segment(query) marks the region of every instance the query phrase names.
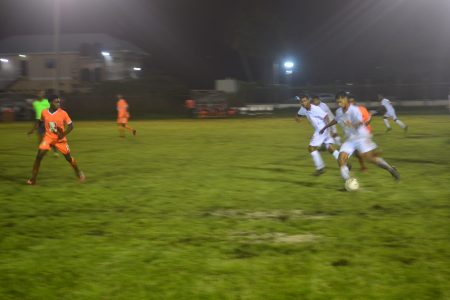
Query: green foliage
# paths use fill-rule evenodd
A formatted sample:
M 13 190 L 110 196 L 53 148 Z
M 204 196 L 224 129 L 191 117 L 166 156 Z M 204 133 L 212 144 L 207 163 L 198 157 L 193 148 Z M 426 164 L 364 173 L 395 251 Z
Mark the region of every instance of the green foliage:
M 312 131 L 308 123 L 295 123 L 291 118 L 211 120 L 176 120 L 132 122 L 139 136 L 120 139 L 113 122 L 75 122 L 75 129 L 69 137 L 69 144 L 88 180 L 83 184 L 78 183 L 67 162 L 49 155 L 43 160 L 37 186 L 26 186 L 25 182 L 30 173 L 36 150 L 36 140 L 25 136 L 29 123 L 0 124 L 1 141 L 0 157 L 0 299 L 243 299 L 449 299 L 449 291 L 449 166 L 450 135 L 448 117 L 406 117 L 401 119 L 410 125 L 410 133 L 406 138 L 398 127 L 386 135 L 381 119 L 374 119 L 375 139 L 387 160 L 397 166 L 402 175 L 402 181 L 396 185 L 385 171 L 370 165 L 367 174 L 359 174 L 357 162 L 353 160 L 354 174 L 361 181 L 362 191 L 354 193 L 344 192 L 338 168 L 330 155 L 322 153 L 329 170 L 319 178 L 311 176 L 314 169 L 306 148 Z

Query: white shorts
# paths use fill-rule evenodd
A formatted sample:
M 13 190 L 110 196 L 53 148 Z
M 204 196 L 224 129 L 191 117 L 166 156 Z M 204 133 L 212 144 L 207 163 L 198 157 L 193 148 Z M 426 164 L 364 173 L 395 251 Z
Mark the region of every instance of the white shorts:
M 343 143 L 340 149 L 340 152 L 344 152 L 348 154 L 349 156 L 353 154 L 356 149 L 359 153 L 365 153 L 373 150 L 377 148 L 377 146 L 372 140 L 370 137 L 364 137 L 366 138 L 361 138 L 352 140 L 348 140 Z
M 330 144 L 334 144 L 334 139 L 333 139 L 328 131 L 327 131 L 322 134 L 320 134 L 317 132 L 315 132 L 311 138 L 309 146 L 315 147 L 319 147 L 323 144 L 329 145 Z
M 393 112 L 389 113 L 386 113 L 384 116 L 384 118 L 392 118 L 394 121 L 398 119 L 397 118 L 396 113 L 392 113 Z

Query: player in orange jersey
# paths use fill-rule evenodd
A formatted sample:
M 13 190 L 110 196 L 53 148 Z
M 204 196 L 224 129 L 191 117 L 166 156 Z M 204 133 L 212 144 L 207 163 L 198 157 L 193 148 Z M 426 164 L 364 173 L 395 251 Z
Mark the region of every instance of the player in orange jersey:
M 362 116 L 362 120 L 364 124 L 368 130 L 371 135 L 372 133 L 372 129 L 370 124 L 371 120 L 371 115 L 367 109 L 367 108 L 361 105 L 357 105 L 355 96 L 350 94 L 348 97 L 350 104 L 356 106 L 360 111 Z M 360 166 L 360 170 L 363 172 L 368 171 L 363 158 L 359 153 L 360 152 L 355 152 L 355 156 L 358 158 Z
M 33 166 L 32 177 L 26 182 L 31 185 L 36 184 L 36 181 L 42 159 L 49 150 L 54 147 L 63 154 L 65 158 L 71 165 L 80 181 L 84 181 L 85 177 L 82 171 L 78 167 L 76 160 L 71 155 L 66 136 L 73 130 L 73 126 L 72 121 L 66 112 L 60 108 L 60 100 L 58 96 L 52 96 L 50 99 L 50 108 L 43 111 L 42 114 L 41 119 L 45 126 L 45 134 L 39 146 L 37 155 Z
M 128 104 L 121 94 L 119 94 L 116 96 L 118 100 L 116 105 L 118 114 L 117 122 L 119 127 L 119 131 L 120 137 L 124 137 L 124 130 L 127 129 L 127 130 L 131 131 L 134 136 L 136 135 L 136 130 L 128 126 L 128 120 L 130 116 L 128 109 Z

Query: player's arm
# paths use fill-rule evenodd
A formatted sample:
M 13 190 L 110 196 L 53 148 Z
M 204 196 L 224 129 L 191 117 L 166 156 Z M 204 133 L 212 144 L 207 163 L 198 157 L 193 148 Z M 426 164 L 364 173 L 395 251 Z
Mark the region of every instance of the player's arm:
M 295 120 L 296 122 L 300 122 L 302 117 L 305 117 L 305 115 L 301 114 L 298 112 L 297 113 L 295 116 Z
M 383 115 L 387 113 L 387 110 L 385 106 L 383 105 L 381 105 L 378 110 L 377 113 Z
M 29 135 L 34 133 L 34 131 L 38 129 L 40 122 L 39 118 L 38 120 L 37 118 L 34 123 L 32 128 L 29 130 L 27 134 Z
M 73 123 L 69 123 L 68 125 L 67 123 L 63 132 L 58 130 L 58 138 L 61 139 L 62 139 L 70 133 L 73 129 L 74 128 Z
M 322 134 L 323 134 L 326 129 L 337 124 L 337 123 L 336 119 L 333 119 L 332 121 L 328 123 L 325 127 L 321 129 L 319 133 Z

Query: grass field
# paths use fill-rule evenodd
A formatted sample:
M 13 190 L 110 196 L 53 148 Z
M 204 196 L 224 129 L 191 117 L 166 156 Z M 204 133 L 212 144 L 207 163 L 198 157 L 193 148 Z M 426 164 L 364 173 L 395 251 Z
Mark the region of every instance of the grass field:
M 78 122 L 69 138 L 71 149 L 88 178 L 84 184 L 78 183 L 69 165 L 61 158 L 45 157 L 36 187 L 24 185 L 30 174 L 36 150 L 36 139 L 25 135 L 30 123 L 0 124 L 0 299 L 376 299 L 450 299 L 450 191 L 450 118 L 446 116 L 401 116 L 411 127 L 406 138 L 398 127 L 386 135 L 380 118 L 374 122 L 375 139 L 386 159 L 398 168 L 402 176 L 401 183 L 395 183 L 387 172 L 370 165 L 368 173 L 360 174 L 354 160 L 354 175 L 361 181 L 362 189 L 354 193 L 344 192 L 338 168 L 330 155 L 322 153 L 329 170 L 319 178 L 311 176 L 314 169 L 306 149 L 312 130 L 308 123 L 297 124 L 290 118 L 214 120 L 172 120 L 131 122 L 138 130 L 138 136 L 119 139 L 113 122 Z

